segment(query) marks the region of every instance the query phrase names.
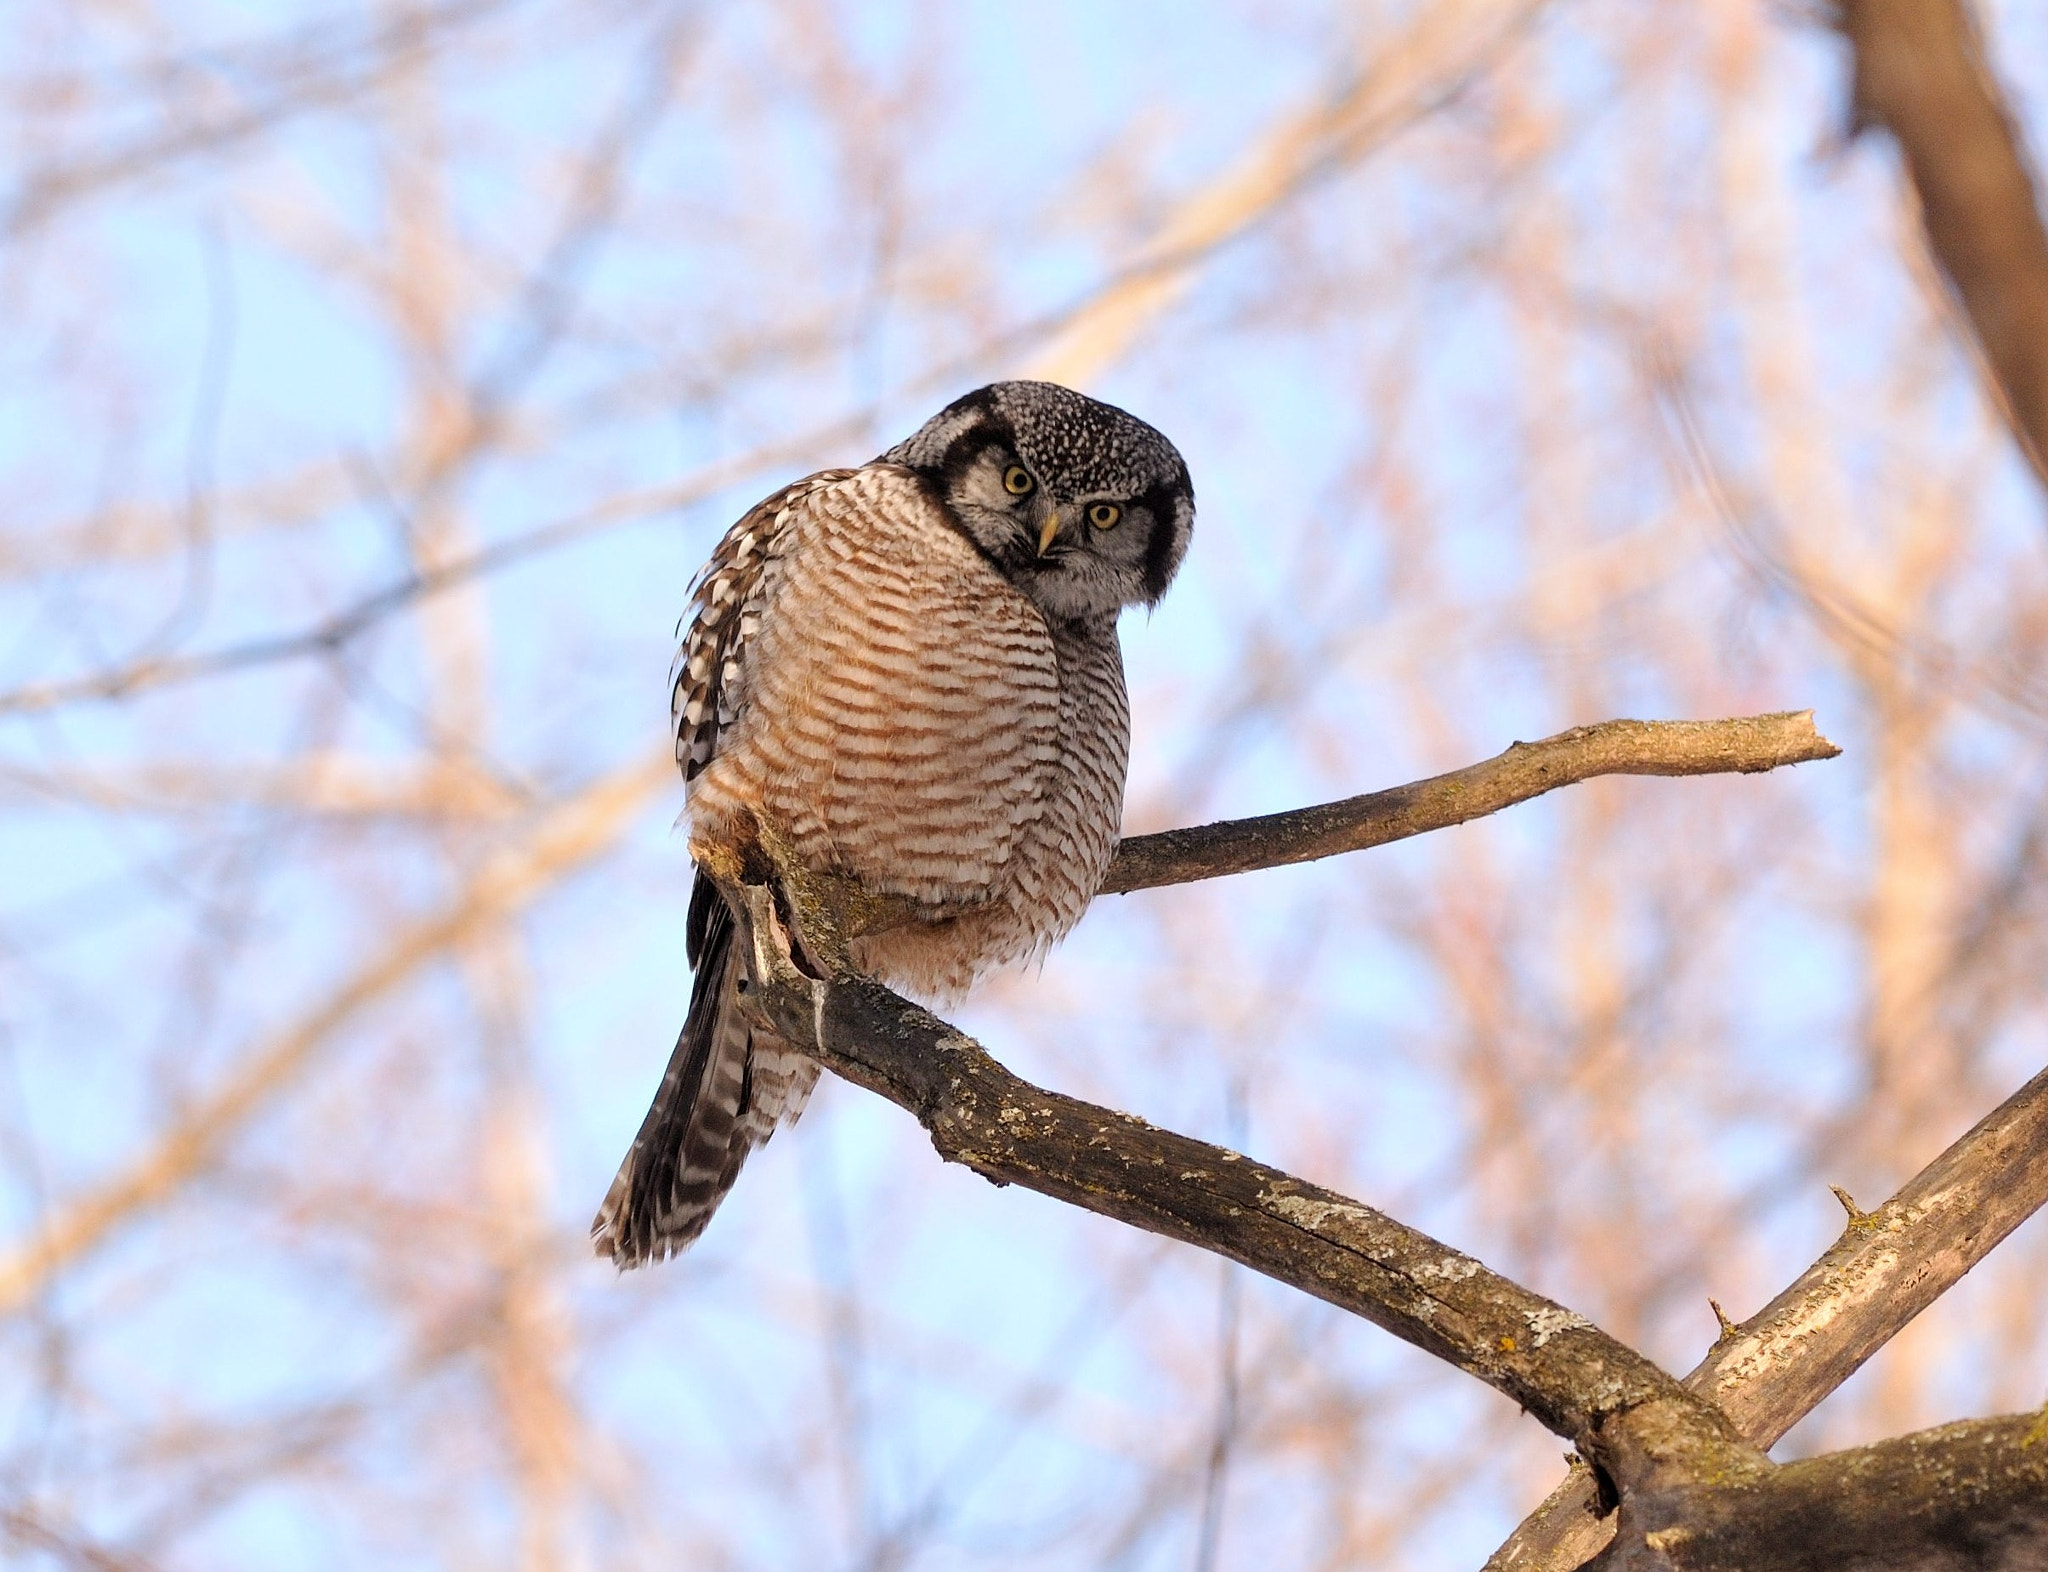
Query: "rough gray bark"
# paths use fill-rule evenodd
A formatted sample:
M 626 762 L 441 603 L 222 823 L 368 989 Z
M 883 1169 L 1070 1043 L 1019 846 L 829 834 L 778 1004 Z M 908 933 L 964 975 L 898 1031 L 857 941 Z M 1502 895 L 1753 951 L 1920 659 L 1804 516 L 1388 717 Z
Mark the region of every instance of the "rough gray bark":
M 1699 1483 L 1636 1493 L 1622 1505 L 1622 1533 L 1591 1566 L 1601 1572 L 1809 1572 L 1823 1567 L 1850 1572 L 2036 1572 L 2048 1564 L 2048 1413 L 1967 1421 L 1785 1466 L 1740 1482 Z
M 998 1184 L 1018 1184 L 1107 1217 L 1213 1251 L 1361 1316 L 1508 1394 L 1547 1427 L 1598 1457 L 1625 1434 L 1633 1451 L 1657 1460 L 1708 1459 L 1725 1472 L 1766 1466 L 1713 1406 L 1574 1312 L 1486 1269 L 1481 1263 L 1362 1204 L 1226 1150 L 1033 1085 L 1009 1072 L 972 1039 L 874 981 L 850 973 L 820 980 L 796 969 L 766 890 L 726 886 L 750 954 L 750 1006 L 770 1028 L 844 1077 L 894 1102 L 921 1121 L 942 1159 L 964 1164 Z

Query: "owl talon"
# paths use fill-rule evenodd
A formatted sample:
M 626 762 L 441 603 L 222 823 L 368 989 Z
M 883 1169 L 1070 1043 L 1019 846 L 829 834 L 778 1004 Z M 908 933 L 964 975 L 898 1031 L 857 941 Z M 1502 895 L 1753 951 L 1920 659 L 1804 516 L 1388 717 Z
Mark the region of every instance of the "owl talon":
M 748 941 L 748 978 L 771 986 L 797 972 L 789 934 L 781 918 L 773 891 L 766 886 L 747 884 L 724 887 L 724 893 L 734 908 Z
M 791 1023 L 779 1018 L 771 997 L 779 990 L 798 989 L 810 1002 L 811 1047 L 824 1047 L 824 1014 L 828 983 L 805 971 L 782 914 L 777 892 L 762 884 L 729 884 L 718 880 L 720 892 L 733 911 L 743 942 L 744 968 L 734 987 L 740 1009 L 765 1029 L 787 1037 Z

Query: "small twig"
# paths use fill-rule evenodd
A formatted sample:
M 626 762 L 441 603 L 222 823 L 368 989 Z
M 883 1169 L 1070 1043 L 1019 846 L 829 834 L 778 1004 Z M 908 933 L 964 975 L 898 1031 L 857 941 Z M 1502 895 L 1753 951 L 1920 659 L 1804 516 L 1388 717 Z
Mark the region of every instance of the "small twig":
M 1716 1341 L 1716 1345 L 1739 1334 L 1739 1327 L 1726 1313 L 1718 1301 L 1710 1296 L 1708 1303 L 1717 1323 L 1718 1331 Z
M 1850 1192 L 1840 1185 L 1830 1184 L 1828 1188 L 1845 1210 L 1849 1227 L 1855 1227 L 1866 1222 L 1870 1215 L 1860 1209 Z
M 1576 728 L 1534 743 L 1515 743 L 1499 756 L 1462 769 L 1388 790 L 1305 809 L 1136 837 L 1122 842 L 1100 892 L 1121 893 L 1314 860 L 1383 844 L 1466 822 L 1567 785 L 1608 774 L 1672 776 L 1759 772 L 1837 756 L 1840 750 L 1817 731 L 1810 710 L 1706 721 L 1615 720 Z

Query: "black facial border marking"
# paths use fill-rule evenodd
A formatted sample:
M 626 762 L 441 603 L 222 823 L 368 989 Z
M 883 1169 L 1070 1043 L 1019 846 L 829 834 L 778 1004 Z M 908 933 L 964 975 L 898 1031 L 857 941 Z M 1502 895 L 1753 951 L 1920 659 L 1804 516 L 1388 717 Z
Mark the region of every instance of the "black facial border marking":
M 1184 500 L 1192 504 L 1192 490 L 1183 474 L 1178 485 L 1162 483 L 1151 488 L 1138 499 L 1138 505 L 1146 509 L 1153 522 L 1146 549 L 1142 580 L 1148 604 L 1155 605 L 1162 599 L 1177 566 L 1175 549 L 1181 533 L 1178 506 Z
M 946 407 L 935 420 L 966 411 L 977 416 L 952 438 L 942 452 L 931 462 L 906 464 L 944 517 L 955 523 L 956 532 L 988 563 L 1007 579 L 1030 564 L 1021 551 L 1008 562 L 955 520 L 950 500 L 968 471 L 986 455 L 993 454 L 1008 462 L 1022 463 L 1010 424 L 996 408 L 989 387 L 965 395 Z

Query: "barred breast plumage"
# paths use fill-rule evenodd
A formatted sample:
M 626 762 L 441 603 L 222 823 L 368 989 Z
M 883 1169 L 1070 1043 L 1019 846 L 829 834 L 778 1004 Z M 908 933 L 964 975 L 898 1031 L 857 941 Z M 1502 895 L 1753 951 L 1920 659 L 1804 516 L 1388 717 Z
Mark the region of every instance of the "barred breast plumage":
M 1077 923 L 1109 867 L 1120 821 L 1130 725 L 1115 620 L 1123 603 L 1158 598 L 1185 548 L 1193 510 L 1184 467 L 1165 439 L 1128 415 L 1045 384 L 999 384 L 950 407 L 902 446 L 861 469 L 822 472 L 772 495 L 732 526 L 699 579 L 671 690 L 693 854 L 735 842 L 760 824 L 803 866 L 905 904 L 912 918 L 852 940 L 853 962 L 884 981 L 939 1002 L 955 999 L 989 968 L 1039 955 Z M 689 1017 L 653 1107 L 592 1228 L 599 1250 L 626 1266 L 680 1249 L 699 1233 L 751 1147 L 800 1110 L 816 1078 L 816 1062 L 747 1024 L 735 1005 L 731 915 L 701 874 L 691 899 L 690 956 L 696 975 Z M 1018 407 L 1050 401 L 1087 417 L 1065 432 L 1057 464 L 1019 428 Z M 1133 531 L 1109 549 L 1128 512 Z

